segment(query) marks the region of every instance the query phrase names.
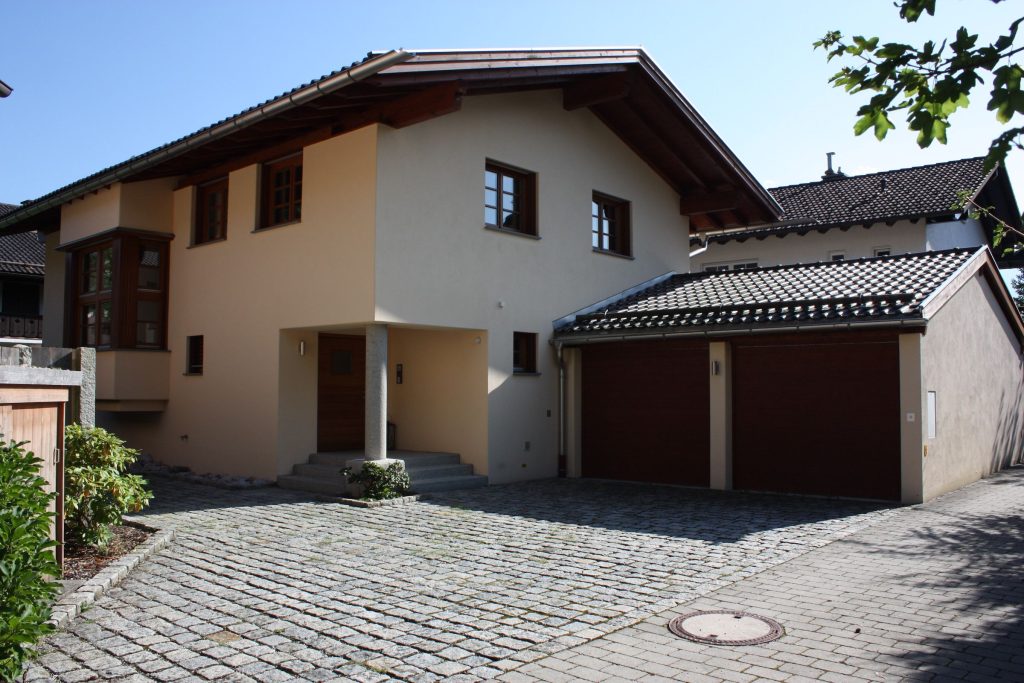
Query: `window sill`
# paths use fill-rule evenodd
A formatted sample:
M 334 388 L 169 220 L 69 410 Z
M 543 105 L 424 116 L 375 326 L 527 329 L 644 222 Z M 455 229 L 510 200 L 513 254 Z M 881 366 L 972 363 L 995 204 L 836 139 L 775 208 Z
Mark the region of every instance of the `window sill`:
M 186 372 L 181 374 L 184 376 L 187 377 L 196 377 L 203 376 L 203 372 Z
M 594 253 L 630 260 L 635 260 L 635 257 L 633 255 L 614 251 L 597 248 L 591 248 Z
M 193 242 L 189 244 L 186 248 L 191 249 L 199 247 L 203 247 L 208 245 L 221 243 L 226 242 L 227 238 L 223 237 L 215 240 L 209 240 L 202 242 Z
M 301 219 L 298 220 L 295 220 L 276 224 L 268 226 L 254 228 L 251 232 L 254 233 L 259 233 L 302 223 Z
M 484 229 L 493 232 L 515 236 L 535 240 L 540 240 L 541 238 L 539 235 L 527 233 L 519 231 L 487 225 L 483 225 Z
M 539 377 L 542 373 L 535 371 L 513 371 L 513 376 L 518 377 Z

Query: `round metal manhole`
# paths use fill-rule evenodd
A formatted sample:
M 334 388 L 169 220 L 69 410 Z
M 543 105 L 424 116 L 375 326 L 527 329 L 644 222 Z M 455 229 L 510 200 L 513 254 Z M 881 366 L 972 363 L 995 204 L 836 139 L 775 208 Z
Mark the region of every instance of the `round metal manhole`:
M 705 644 L 741 646 L 763 644 L 774 640 L 784 635 L 784 629 L 778 622 L 767 617 L 739 611 L 698 611 L 674 617 L 667 626 L 673 634 L 692 641 Z

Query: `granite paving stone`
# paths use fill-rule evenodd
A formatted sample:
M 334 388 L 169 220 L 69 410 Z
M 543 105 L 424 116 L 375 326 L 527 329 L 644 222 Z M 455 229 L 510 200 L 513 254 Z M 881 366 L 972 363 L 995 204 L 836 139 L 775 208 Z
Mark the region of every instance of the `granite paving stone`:
M 577 480 L 549 480 L 446 493 L 408 505 L 368 509 L 351 507 L 276 488 L 230 491 L 154 477 L 155 501 L 138 519 L 156 528 L 176 528 L 174 543 L 139 566 L 64 630 L 45 641 L 29 675 L 68 681 L 139 675 L 152 680 L 341 680 L 382 681 L 485 680 L 521 672 L 571 648 L 578 647 L 750 577 L 905 512 L 880 504 Z M 674 665 L 660 660 L 634 674 L 624 663 L 610 660 L 579 673 L 582 680 L 660 675 Z M 896 621 L 888 626 L 909 630 L 919 626 Z

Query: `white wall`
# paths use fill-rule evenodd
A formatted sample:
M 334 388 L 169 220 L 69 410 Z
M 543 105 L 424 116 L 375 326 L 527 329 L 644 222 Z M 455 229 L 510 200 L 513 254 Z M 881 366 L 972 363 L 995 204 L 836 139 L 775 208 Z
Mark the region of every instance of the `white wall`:
M 987 244 L 987 238 L 982 227 L 979 222 L 973 219 L 967 219 L 963 221 L 952 221 L 929 224 L 926 229 L 926 246 L 928 251 L 935 251 L 963 247 L 973 247 Z
M 1024 446 L 1024 355 L 988 283 L 979 274 L 964 285 L 932 318 L 922 341 L 922 409 L 926 413 L 928 391 L 936 391 L 937 407 L 936 436 L 931 440 L 927 434 L 927 414 L 923 414 L 921 422 L 927 454 L 924 461 L 924 496 L 926 500 L 969 483 L 1020 460 Z
M 378 147 L 376 314 L 379 321 L 484 330 L 488 331 L 488 474 L 492 482 L 555 476 L 557 464 L 557 369 L 549 341 L 553 320 L 654 276 L 688 269 L 688 223 L 679 213 L 677 194 L 588 110 L 565 112 L 559 91 L 468 97 L 459 112 L 396 131 L 381 126 Z M 539 240 L 501 233 L 483 228 L 483 173 L 487 158 L 537 173 Z M 594 190 L 632 201 L 633 259 L 593 252 L 591 245 L 590 201 Z M 539 376 L 514 376 L 511 371 L 513 331 L 537 332 Z
M 891 226 L 881 223 L 875 224 L 869 228 L 853 227 L 845 231 L 835 228 L 823 233 L 812 231 L 802 236 L 793 232 L 782 237 L 769 236 L 762 240 L 751 238 L 743 242 L 731 241 L 725 244 L 711 243 L 707 251 L 693 258 L 690 269 L 695 272 L 702 270 L 706 264 L 736 261 L 757 261 L 758 265 L 764 267 L 785 264 L 822 262 L 831 260 L 830 252 L 837 250 L 845 251 L 845 259 L 850 259 L 874 256 L 875 248 L 889 248 L 893 255 L 926 251 L 925 227 L 922 222 L 899 221 Z

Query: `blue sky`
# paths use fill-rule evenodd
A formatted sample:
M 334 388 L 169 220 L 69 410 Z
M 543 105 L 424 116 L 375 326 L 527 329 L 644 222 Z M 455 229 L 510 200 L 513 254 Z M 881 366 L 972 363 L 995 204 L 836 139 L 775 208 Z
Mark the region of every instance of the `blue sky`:
M 824 169 L 826 152 L 833 151 L 845 172 L 863 173 L 983 154 L 1000 128 L 979 94 L 973 108 L 954 121 L 948 145 L 919 150 L 909 132 L 897 129 L 881 144 L 869 134 L 856 139 L 851 130 L 859 100 L 826 85 L 828 77 L 838 69 L 810 46 L 830 28 L 908 42 L 951 33 L 963 23 L 991 40 L 1015 18 L 1020 3 L 992 3 L 981 0 L 941 0 L 938 15 L 911 27 L 899 20 L 891 0 L 746 0 L 533 1 L 504 2 L 396 0 L 385 3 L 224 0 L 161 2 L 35 0 L 5 3 L 1 10 L 0 75 L 16 92 L 0 102 L 0 202 L 27 200 L 169 141 L 381 49 L 642 45 L 753 173 L 767 187 L 816 179 Z M 1024 201 L 1024 157 L 1008 164 L 1019 200 Z

